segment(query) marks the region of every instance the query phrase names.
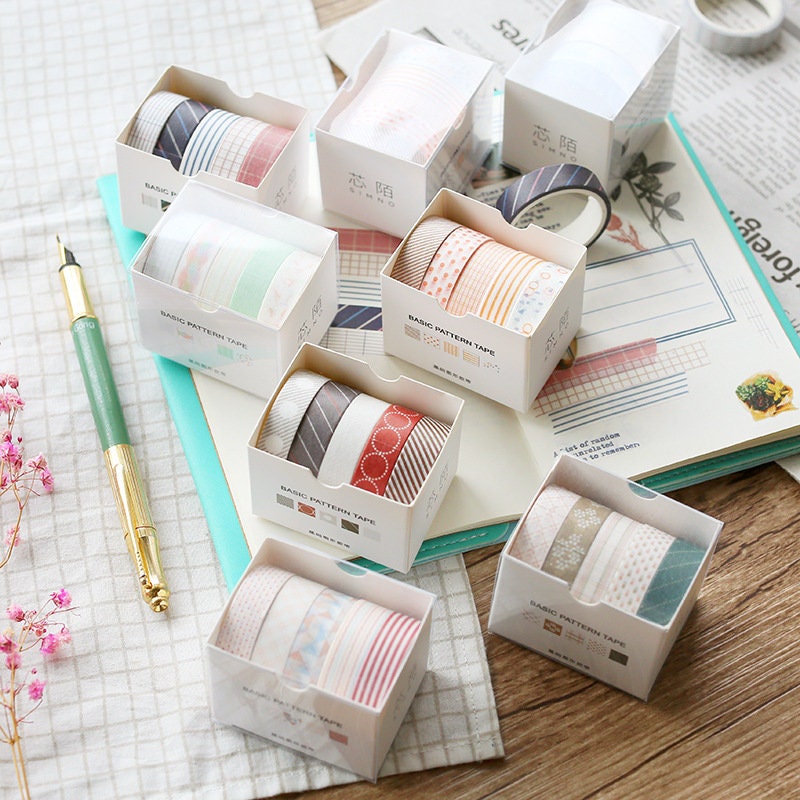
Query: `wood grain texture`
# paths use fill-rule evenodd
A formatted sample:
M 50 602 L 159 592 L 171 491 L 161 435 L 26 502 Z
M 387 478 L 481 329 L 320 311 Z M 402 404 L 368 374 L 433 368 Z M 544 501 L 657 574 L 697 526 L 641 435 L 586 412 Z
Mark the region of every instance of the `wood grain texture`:
M 485 631 L 500 547 L 485 548 L 465 556 L 484 636 L 506 753 L 505 759 L 384 778 L 375 785 L 366 782 L 285 797 L 308 797 L 314 800 L 366 800 L 419 797 L 429 800 L 514 800 L 608 798 L 655 800 L 746 800 L 800 797 L 800 486 L 777 465 L 771 464 L 670 493 L 671 497 L 722 520 L 726 524 L 697 603 L 645 703 Z M 364 0 L 314 0 L 322 27 L 368 4 Z

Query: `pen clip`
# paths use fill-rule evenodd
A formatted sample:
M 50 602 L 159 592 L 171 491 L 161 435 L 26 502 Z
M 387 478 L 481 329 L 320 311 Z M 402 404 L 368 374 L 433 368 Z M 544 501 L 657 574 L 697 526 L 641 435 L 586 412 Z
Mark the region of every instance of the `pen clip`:
M 131 471 L 120 462 L 113 466 L 115 484 L 118 489 L 118 499 L 125 525 L 125 534 L 129 550 L 136 566 L 138 581 L 146 591 L 153 585 L 150 576 L 149 566 L 146 562 L 146 553 L 141 546 L 141 535 L 135 517 L 133 508 L 134 504 L 133 499 L 135 487 L 131 485 L 132 479 Z
M 167 609 L 170 594 L 161 564 L 157 535 L 131 447 L 127 444 L 117 444 L 105 451 L 107 468 L 111 479 L 128 549 L 134 563 L 144 598 L 154 611 L 163 611 Z

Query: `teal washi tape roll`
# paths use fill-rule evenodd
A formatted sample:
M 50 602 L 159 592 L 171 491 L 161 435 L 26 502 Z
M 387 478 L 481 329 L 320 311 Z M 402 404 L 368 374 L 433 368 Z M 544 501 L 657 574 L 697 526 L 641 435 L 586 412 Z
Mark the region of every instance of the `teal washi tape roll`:
M 284 260 L 296 249 L 292 245 L 277 240 L 264 237 L 262 245 L 257 252 L 253 255 L 244 268 L 234 290 L 230 304 L 231 309 L 251 318 L 257 318 L 265 295 L 270 284 Z
M 704 549 L 684 540 L 675 539 L 669 547 L 649 585 L 636 614 L 640 617 L 660 625 L 667 625 L 679 607 L 702 563 L 705 553 Z

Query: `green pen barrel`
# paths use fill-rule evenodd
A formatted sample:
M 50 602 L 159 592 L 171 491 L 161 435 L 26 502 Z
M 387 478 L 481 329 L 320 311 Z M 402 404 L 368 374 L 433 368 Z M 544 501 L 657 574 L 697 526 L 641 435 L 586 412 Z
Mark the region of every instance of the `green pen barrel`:
M 129 434 L 124 420 L 120 401 L 113 379 L 99 323 L 95 317 L 83 317 L 72 322 L 71 330 L 92 412 L 103 451 L 116 444 L 130 444 Z

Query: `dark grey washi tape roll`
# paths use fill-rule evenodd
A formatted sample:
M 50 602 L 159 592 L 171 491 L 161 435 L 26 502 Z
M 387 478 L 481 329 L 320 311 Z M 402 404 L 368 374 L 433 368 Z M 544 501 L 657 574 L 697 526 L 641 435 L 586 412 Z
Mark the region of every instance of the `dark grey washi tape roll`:
M 588 168 L 573 164 L 559 164 L 540 168 L 523 176 L 506 188 L 496 202 L 496 206 L 508 222 L 518 227 L 526 227 L 532 223 L 589 246 L 601 235 L 610 220 L 611 208 L 609 198 L 597 176 Z

